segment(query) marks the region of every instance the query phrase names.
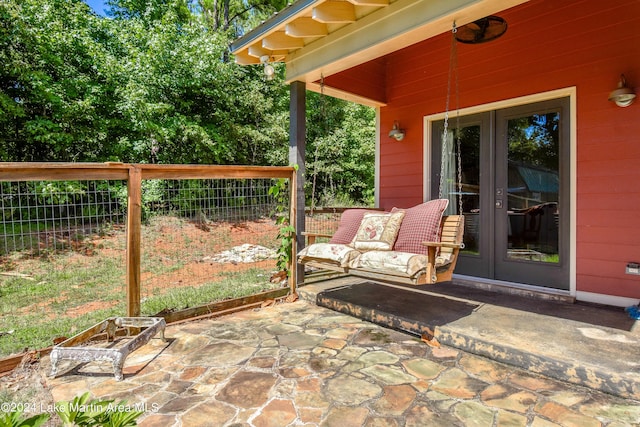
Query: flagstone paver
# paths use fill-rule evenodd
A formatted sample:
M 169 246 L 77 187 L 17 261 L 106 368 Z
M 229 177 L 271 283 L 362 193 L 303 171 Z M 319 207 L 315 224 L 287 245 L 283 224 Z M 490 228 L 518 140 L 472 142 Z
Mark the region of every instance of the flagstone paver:
M 377 427 L 382 426 L 515 426 L 534 427 L 557 426 L 640 426 L 640 402 L 623 399 L 546 378 L 447 347 L 429 347 L 417 338 L 325 309 L 303 301 L 237 313 L 212 320 L 202 320 L 167 326 L 167 342 L 153 340 L 130 356 L 125 364 L 123 381 L 115 381 L 110 364 L 92 363 L 66 366 L 57 377 L 46 379 L 55 401 L 68 400 L 88 390 L 94 398 L 112 398 L 143 406 L 146 410 L 138 422 L 142 426 L 245 426 L 268 427 L 303 426 Z M 42 362 L 46 372 L 48 361 L 46 356 Z

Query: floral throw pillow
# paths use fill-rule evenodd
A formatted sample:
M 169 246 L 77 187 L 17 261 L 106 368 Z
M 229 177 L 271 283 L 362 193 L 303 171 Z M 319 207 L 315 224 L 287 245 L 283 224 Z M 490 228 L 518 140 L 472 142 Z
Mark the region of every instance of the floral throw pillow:
M 449 203 L 448 199 L 435 199 L 405 210 L 394 208 L 391 212 L 405 212 L 405 216 L 393 250 L 421 254 L 426 253 L 426 247 L 422 245 L 422 242 L 436 242 L 440 241 L 440 225 L 443 213 L 446 209 Z
M 364 215 L 357 232 L 351 244 L 355 248 L 359 250 L 391 250 L 398 234 L 405 212 L 397 212 L 395 213 L 369 213 Z

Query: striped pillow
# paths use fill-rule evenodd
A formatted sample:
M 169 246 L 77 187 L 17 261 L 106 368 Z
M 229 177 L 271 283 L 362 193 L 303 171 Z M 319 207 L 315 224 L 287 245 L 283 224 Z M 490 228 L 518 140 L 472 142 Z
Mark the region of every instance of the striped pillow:
M 397 239 L 393 248 L 394 251 L 407 252 L 419 254 L 426 254 L 426 247 L 420 243 L 427 241 L 432 242 L 436 242 L 440 241 L 440 225 L 443 213 L 450 202 L 446 199 L 435 199 L 405 210 L 405 215 Z M 392 212 L 400 211 L 403 209 L 393 208 Z

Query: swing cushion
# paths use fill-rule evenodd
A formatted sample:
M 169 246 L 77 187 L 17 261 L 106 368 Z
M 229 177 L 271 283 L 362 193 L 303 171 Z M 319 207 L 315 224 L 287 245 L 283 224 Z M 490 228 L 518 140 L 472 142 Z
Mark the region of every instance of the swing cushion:
M 394 208 L 391 212 L 404 211 L 405 215 L 395 243 L 393 247 L 394 251 L 414 253 L 415 254 L 425 254 L 425 247 L 422 242 L 440 242 L 440 225 L 443 214 L 449 203 L 449 199 L 435 199 L 405 210 Z
M 354 261 L 361 253 L 350 246 L 342 244 L 322 243 L 315 243 L 304 248 L 299 252 L 298 256 L 301 262 L 316 261 L 327 262 L 344 268 L 350 266 L 352 261 Z
M 427 266 L 427 256 L 405 252 L 389 251 L 369 251 L 364 253 L 352 262 L 352 267 L 377 271 L 381 270 L 398 273 L 411 277 L 415 276 L 416 274 L 425 270 Z
M 392 272 L 392 274 L 400 274 L 409 277 L 414 277 L 418 274 L 424 272 L 428 263 L 427 256 L 408 252 L 390 251 L 367 251 L 350 261 L 350 268 L 364 269 L 367 270 Z M 435 266 L 436 268 L 446 264 L 449 260 L 443 257 L 438 256 L 435 260 Z
M 351 244 L 358 230 L 363 217 L 367 213 L 374 213 L 378 211 L 363 209 L 347 209 L 342 213 L 338 228 L 331 238 L 329 243 L 346 245 Z

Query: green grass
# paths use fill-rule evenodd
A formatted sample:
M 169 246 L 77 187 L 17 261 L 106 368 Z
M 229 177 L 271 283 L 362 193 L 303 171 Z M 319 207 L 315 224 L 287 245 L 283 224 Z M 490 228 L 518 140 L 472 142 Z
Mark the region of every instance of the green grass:
M 111 316 L 122 315 L 124 308 L 124 304 L 109 309 L 92 311 L 79 318 L 59 317 L 49 318 L 44 316 L 40 313 L 16 316 L 3 316 L 0 322 L 0 330 L 5 331 L 13 330 L 12 335 L 6 335 L 0 338 L 0 354 L 7 355 L 20 352 L 26 349 L 39 349 L 51 346 L 53 338 L 65 336 L 69 337 Z
M 53 338 L 72 335 L 107 317 L 124 313 L 125 307 L 123 302 L 126 291 L 122 282 L 122 263 L 110 258 L 101 259 L 87 257 L 88 264 L 72 263 L 64 263 L 65 255 L 59 257 L 63 267 L 51 261 L 37 263 L 33 260 L 28 264 L 33 265 L 37 264 L 40 269 L 31 279 L 15 278 L 0 281 L 0 332 L 14 331 L 10 334 L 0 337 L 0 356 L 23 351 L 25 348 L 34 349 L 50 346 Z M 79 317 L 69 317 L 68 313 L 99 300 L 106 308 L 91 310 Z
M 69 251 L 48 253 L 46 257 L 32 257 L 28 254 L 15 252 L 4 258 L 5 273 L 0 276 L 0 357 L 22 352 L 26 349 L 38 349 L 50 346 L 54 338 L 63 336 L 70 337 L 110 316 L 122 316 L 126 314 L 126 275 L 124 237 L 121 231 L 96 242 L 90 255 L 76 253 Z M 142 315 L 153 315 L 165 309 L 178 310 L 232 298 L 243 297 L 279 287 L 269 283 L 270 269 L 249 265 L 239 271 L 218 270 L 207 277 L 195 277 L 188 268 L 204 256 L 233 247 L 231 229 L 218 229 L 202 234 L 194 231 L 193 224 L 173 219 L 159 219 L 143 229 L 142 274 L 142 290 L 145 295 L 141 303 Z M 181 283 L 153 288 L 145 280 L 154 280 L 159 283 L 166 279 L 174 280 L 173 274 L 185 280 Z M 263 246 L 270 246 L 261 235 Z M 261 243 L 248 240 L 247 243 Z
M 267 279 L 265 282 L 265 271 L 253 268 L 242 272 L 228 273 L 223 273 L 218 276 L 224 279 L 202 285 L 197 288 L 192 287 L 176 288 L 165 294 L 153 296 L 144 300 L 141 308 L 142 314 L 148 316 L 156 314 L 166 308 L 183 309 L 222 300 L 244 297 L 275 288 Z
M 50 276 L 46 282 L 35 283 L 24 279 L 13 279 L 0 285 L 2 296 L 0 300 L 0 332 L 13 332 L 0 337 L 0 356 L 18 353 L 26 349 L 37 349 L 51 346 L 53 338 L 64 336 L 69 337 L 111 316 L 123 316 L 126 312 L 125 298 L 126 290 L 113 266 L 106 266 L 92 271 L 67 270 Z M 215 281 L 196 287 L 189 286 L 171 289 L 144 299 L 141 306 L 142 315 L 153 315 L 167 308 L 178 310 L 222 300 L 247 296 L 277 287 L 268 281 L 268 272 L 254 268 L 245 271 L 219 274 Z M 70 317 L 66 314 L 75 309 L 97 301 L 108 307 L 101 309 L 92 309 L 77 317 Z M 46 301 L 46 305 L 40 306 L 35 301 Z M 25 307 L 32 307 L 25 312 Z
M 542 261 L 544 262 L 551 263 L 559 263 L 560 259 L 559 258 L 559 254 L 544 254 L 543 257 Z

